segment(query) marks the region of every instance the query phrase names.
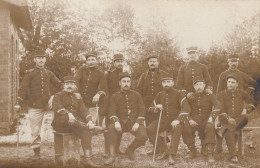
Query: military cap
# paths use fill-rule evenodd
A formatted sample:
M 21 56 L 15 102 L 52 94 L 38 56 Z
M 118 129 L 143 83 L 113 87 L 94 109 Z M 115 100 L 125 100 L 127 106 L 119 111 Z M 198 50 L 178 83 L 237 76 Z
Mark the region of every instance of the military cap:
M 119 53 L 118 54 L 114 54 L 114 60 L 124 60 L 124 58 L 123 54 Z
M 130 74 L 127 72 L 122 72 L 120 73 L 119 74 L 119 80 L 120 80 L 125 77 L 127 77 L 131 78 Z
M 197 52 L 198 48 L 197 46 L 191 46 L 186 48 L 187 53 L 196 52 Z
M 157 55 L 155 51 L 154 51 L 148 55 L 147 60 L 147 61 L 151 58 L 155 58 L 159 59 L 158 53 Z
M 235 62 L 239 61 L 239 59 L 238 54 L 230 54 L 228 58 L 228 61 Z
M 94 53 L 90 53 L 85 55 L 86 60 L 90 57 L 96 57 L 98 56 Z
M 162 74 L 161 77 L 161 81 L 166 80 L 173 80 L 173 75 L 169 74 Z
M 41 50 L 36 50 L 32 52 L 34 53 L 33 54 L 34 58 L 39 57 L 46 57 L 46 55 L 45 51 Z
M 76 81 L 74 76 L 65 76 L 64 79 L 64 83 L 69 82 L 74 82 L 75 84 Z
M 232 73 L 228 75 L 226 79 L 228 80 L 230 78 L 235 79 L 238 83 L 238 76 L 233 73 Z
M 194 76 L 193 83 L 194 84 L 196 84 L 198 82 L 205 82 L 204 78 L 201 76 L 196 76 L 195 78 Z

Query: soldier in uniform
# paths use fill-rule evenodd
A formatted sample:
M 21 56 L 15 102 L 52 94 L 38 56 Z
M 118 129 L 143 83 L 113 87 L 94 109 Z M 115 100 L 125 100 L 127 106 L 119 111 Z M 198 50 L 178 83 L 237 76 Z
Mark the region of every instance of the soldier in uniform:
M 58 89 L 62 89 L 62 84 L 60 80 L 54 75 L 54 73 L 44 68 L 46 60 L 46 56 L 44 52 L 39 50 L 34 52 L 34 56 L 35 68 L 28 70 L 25 75 L 23 79 L 20 87 L 18 92 L 17 105 L 15 105 L 15 109 L 20 110 L 24 100 L 28 99 L 28 111 L 30 124 L 32 135 L 32 141 L 31 145 L 30 145 L 34 152 L 33 159 L 40 159 L 40 149 L 41 139 L 40 134 L 42 122 L 44 115 L 47 110 L 48 105 L 48 101 L 51 95 L 51 87 L 53 86 Z
M 76 74 L 75 73 L 76 82 L 79 92 L 83 98 L 86 107 L 88 108 L 92 107 L 96 107 L 96 103 L 97 105 L 98 103 L 101 108 L 103 104 L 105 104 L 100 102 L 100 97 L 106 95 L 106 88 L 107 84 L 105 78 L 104 73 L 100 71 L 97 67 L 97 55 L 95 54 L 88 54 L 84 57 L 86 57 L 86 66 L 84 66 L 80 67 Z
M 109 115 L 111 122 L 108 128 L 108 137 L 110 149 L 110 156 L 105 162 L 106 166 L 112 164 L 115 160 L 115 147 L 117 143 L 118 137 L 117 139 L 118 134 L 122 135 L 122 133 L 127 132 L 131 132 L 135 137 L 135 138 L 128 147 L 125 153 L 129 156 L 130 160 L 134 160 L 135 158 L 134 151 L 139 147 L 145 144 L 146 140 L 148 139 L 145 128 L 144 123 L 144 119 L 145 109 L 141 95 L 137 92 L 130 89 L 131 83 L 131 77 L 127 72 L 119 73 L 119 83 L 121 90 L 113 94 L 110 100 L 109 111 Z
M 190 115 L 192 120 L 192 125 L 195 125 L 192 127 L 192 131 L 195 139 L 195 131 L 198 131 L 199 137 L 201 141 L 202 149 L 201 148 L 201 153 L 208 156 L 208 162 L 214 162 L 215 160 L 213 156 L 214 149 L 215 143 L 216 145 L 215 132 L 215 126 L 214 121 L 221 109 L 221 106 L 219 102 L 216 97 L 212 94 L 208 95 L 205 91 L 205 83 L 203 78 L 199 77 L 195 77 L 193 82 L 194 90 L 195 88 L 194 98 L 192 99 L 188 99 L 188 101 L 191 107 L 191 111 Z
M 253 104 L 253 100 L 251 96 L 247 93 L 244 91 L 239 89 L 239 83 L 238 83 L 240 78 L 235 75 L 232 74 L 227 77 L 227 89 L 220 92 L 217 96 L 219 101 L 220 101 L 222 108 L 221 114 L 219 115 L 219 119 L 221 127 L 218 130 L 218 136 L 223 137 L 225 137 L 226 143 L 228 147 L 230 155 L 230 159 L 233 163 L 238 161 L 236 146 L 237 140 L 241 129 L 247 124 L 248 120 L 247 113 L 251 112 L 255 108 Z
M 186 49 L 189 56 L 189 62 L 184 65 L 180 67 L 177 78 L 177 84 L 176 88 L 186 93 L 188 98 L 192 98 L 194 96 L 192 96 L 194 92 L 193 83 L 194 77 L 200 76 L 201 77 L 205 80 L 206 87 L 205 90 L 207 94 L 212 94 L 213 86 L 213 84 L 207 68 L 206 65 L 202 64 L 198 62 L 198 54 L 197 47 L 193 46 L 186 48 Z
M 217 93 L 221 92 L 222 90 L 226 90 L 227 86 L 227 76 L 231 74 L 233 74 L 237 76 L 238 77 L 238 81 L 239 85 L 238 88 L 242 90 L 246 90 L 250 93 L 255 89 L 256 81 L 251 77 L 245 73 L 237 69 L 237 68 L 239 64 L 239 59 L 237 54 L 231 54 L 228 59 L 227 62 L 228 60 L 229 69 L 221 73 L 219 79 L 217 89 Z
M 104 110 L 104 113 L 106 114 L 101 114 L 101 119 L 98 121 L 103 121 L 104 116 L 106 118 L 105 123 L 107 128 L 110 124 L 110 119 L 108 118 L 109 100 L 112 95 L 118 91 L 120 91 L 119 78 L 119 74 L 123 72 L 123 69 L 124 57 L 122 54 L 118 53 L 119 54 L 115 54 L 114 57 L 113 64 L 115 68 L 114 70 L 110 71 L 105 75 L 107 82 L 108 94 L 106 98 L 106 110 Z M 107 133 L 104 133 L 105 145 L 105 155 L 109 153 L 109 148 L 107 136 Z M 121 143 L 117 143 L 116 150 L 115 152 L 120 154 L 123 153 L 119 150 L 120 144 Z M 118 141 L 119 142 L 121 141 L 121 137 L 119 134 Z
M 227 62 L 228 60 L 229 69 L 221 73 L 219 79 L 217 87 L 217 93 L 227 89 L 227 77 L 230 75 L 234 74 L 238 79 L 238 87 L 240 90 L 244 90 L 248 92 L 249 94 L 253 91 L 256 84 L 256 81 L 245 73 L 237 69 L 237 68 L 239 64 L 239 58 L 237 54 L 231 54 L 228 59 Z M 216 151 L 217 153 L 221 153 L 222 151 L 222 143 L 223 139 L 218 136 L 217 137 L 217 146 Z
M 154 107 L 150 107 L 149 111 L 150 110 L 156 113 L 162 111 L 161 121 L 160 122 L 159 133 L 170 129 L 172 135 L 170 147 L 169 152 L 167 146 L 159 137 L 157 144 L 157 148 L 160 152 L 158 159 L 162 159 L 169 154 L 169 164 L 175 164 L 174 157 L 177 153 L 180 137 L 183 136 L 183 141 L 187 144 L 189 149 L 190 149 L 192 154 L 196 154 L 195 144 L 194 140 L 192 136 L 191 128 L 189 124 L 189 120 L 190 106 L 185 96 L 182 92 L 177 90 L 173 88 L 174 83 L 172 75 L 164 74 L 161 79 L 164 90 L 158 93 L 154 101 Z M 155 142 L 157 130 L 159 119 L 157 119 L 150 124 L 147 128 L 147 133 L 149 138 L 154 144 Z
M 88 166 L 95 167 L 99 166 L 92 162 L 90 158 L 91 138 L 90 129 L 93 129 L 95 125 L 92 121 L 92 118 L 88 110 L 85 106 L 83 101 L 80 95 L 75 93 L 76 89 L 76 82 L 74 76 L 65 76 L 64 79 L 64 90 L 54 95 L 52 106 L 54 113 L 54 119 L 52 124 L 55 131 L 63 133 L 73 133 L 81 139 L 81 143 L 85 158 L 85 162 Z

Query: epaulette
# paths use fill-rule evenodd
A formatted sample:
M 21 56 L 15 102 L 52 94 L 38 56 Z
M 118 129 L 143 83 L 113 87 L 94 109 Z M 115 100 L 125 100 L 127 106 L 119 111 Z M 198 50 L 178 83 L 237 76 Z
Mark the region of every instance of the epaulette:
M 29 73 L 34 71 L 34 68 L 28 70 L 26 70 L 25 73 Z

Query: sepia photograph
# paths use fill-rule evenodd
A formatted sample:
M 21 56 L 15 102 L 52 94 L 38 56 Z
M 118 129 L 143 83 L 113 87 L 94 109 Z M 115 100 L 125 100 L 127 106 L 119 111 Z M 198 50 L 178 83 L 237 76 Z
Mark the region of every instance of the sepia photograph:
M 102 168 L 112 167 L 119 168 L 260 168 L 260 0 L 254 0 L 0 0 L 0 168 L 89 168 L 93 167 Z

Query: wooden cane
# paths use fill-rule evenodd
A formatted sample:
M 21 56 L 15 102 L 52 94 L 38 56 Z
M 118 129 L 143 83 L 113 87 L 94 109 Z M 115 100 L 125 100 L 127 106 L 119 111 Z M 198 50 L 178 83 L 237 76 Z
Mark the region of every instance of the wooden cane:
M 160 110 L 160 114 L 158 123 L 156 137 L 155 141 L 155 145 L 153 153 L 153 163 L 155 160 L 155 156 L 157 144 L 158 137 L 160 124 L 162 114 L 162 110 Z

